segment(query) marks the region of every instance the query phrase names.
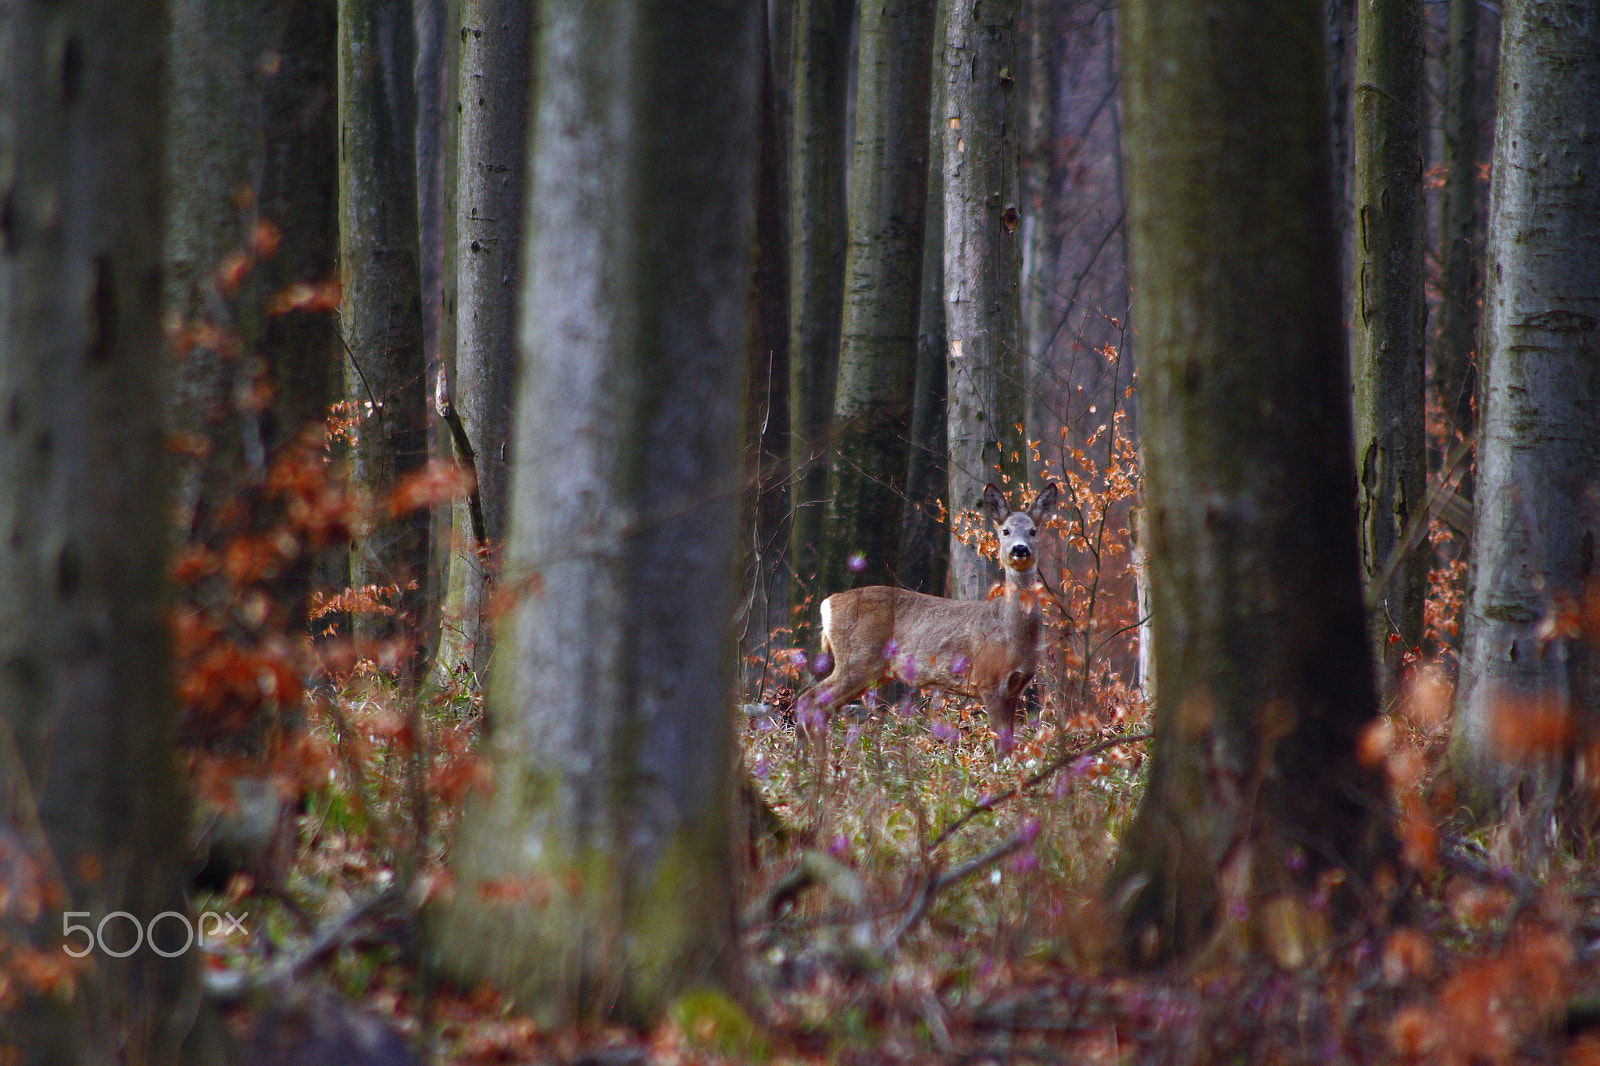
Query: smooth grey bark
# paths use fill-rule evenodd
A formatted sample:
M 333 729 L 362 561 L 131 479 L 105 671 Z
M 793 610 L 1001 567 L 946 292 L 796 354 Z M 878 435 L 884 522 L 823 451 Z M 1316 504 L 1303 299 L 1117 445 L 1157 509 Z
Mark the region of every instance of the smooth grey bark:
M 1414 516 L 1421 512 L 1426 476 L 1424 417 L 1424 344 L 1426 313 L 1423 295 L 1422 155 L 1423 23 L 1421 0 L 1370 0 L 1359 7 L 1354 89 L 1352 95 L 1354 219 L 1351 346 L 1358 517 L 1374 659 L 1383 699 L 1398 696 L 1404 656 L 1420 649 L 1430 556 L 1417 548 L 1396 557 Z
M 454 291 L 451 279 L 455 234 L 456 162 L 459 140 L 458 95 L 462 0 L 409 0 L 413 15 L 415 128 L 414 145 L 417 180 L 419 268 L 423 306 L 424 347 L 427 357 L 430 380 L 434 380 L 452 346 Z
M 731 844 L 733 615 L 740 512 L 740 399 L 745 353 L 758 91 L 757 6 L 737 0 L 656 0 L 625 5 L 547 0 L 541 5 L 520 332 L 521 351 L 506 582 L 520 594 L 503 621 L 487 705 L 493 788 L 470 799 L 454 851 L 455 895 L 432 916 L 436 965 L 464 980 L 494 982 L 540 1019 L 611 1016 L 646 1021 L 685 988 L 732 980 L 734 874 Z
M 1592 734 L 1599 697 L 1594 646 L 1563 621 L 1595 586 L 1600 449 L 1600 239 L 1600 9 L 1579 0 L 1515 0 L 1505 6 L 1487 239 L 1479 437 L 1471 569 L 1451 755 L 1458 780 L 1497 801 L 1524 773 L 1563 754 L 1559 743 L 1528 741 L 1522 724 L 1538 715 L 1566 715 L 1576 744 Z
M 414 43 L 413 90 L 420 294 L 423 344 L 425 408 L 448 409 L 447 388 L 455 349 L 457 156 L 459 148 L 458 94 L 461 16 L 459 0 L 410 0 Z M 427 637 L 432 656 L 431 668 L 443 676 L 438 654 L 449 635 L 443 610 L 449 593 L 454 507 L 436 506 L 428 510 L 428 568 L 424 585 L 430 591 L 414 624 Z M 423 415 L 429 460 L 442 463 L 456 459 L 452 430 L 446 418 Z
M 789 72 L 789 145 L 790 339 L 789 346 L 790 476 L 792 480 L 790 555 L 796 604 L 815 592 L 826 506 L 830 425 L 834 399 L 844 288 L 846 207 L 845 188 L 847 90 L 854 0 L 797 0 L 791 31 L 793 52 Z
M 1024 363 L 1021 348 L 1020 250 L 1016 93 L 1018 0 L 943 0 L 945 32 L 936 76 L 942 79 L 945 224 L 944 258 L 947 343 L 947 404 L 949 507 L 952 514 L 978 507 L 983 487 L 998 472 L 1015 484 L 1025 480 L 1023 421 Z M 953 523 L 949 565 L 950 594 L 959 599 L 979 599 L 999 577 L 998 565 L 961 540 Z
M 329 285 L 336 273 L 334 84 L 335 20 L 332 7 L 261 0 L 179 0 L 172 15 L 168 49 L 172 101 L 166 120 L 167 231 L 163 314 L 192 342 L 181 347 L 165 401 L 169 426 L 202 447 L 184 448 L 177 536 L 218 553 L 247 538 L 267 537 L 290 548 L 245 588 L 218 572 L 194 577 L 180 590 L 180 604 L 229 634 L 218 641 L 275 659 L 308 652 L 307 611 L 316 565 L 330 554 L 271 471 L 320 466 L 338 344 Z M 276 810 L 277 818 L 251 818 L 251 811 L 200 800 L 206 873 L 223 879 L 243 867 L 265 878 L 281 877 L 284 849 L 294 840 L 293 811 L 263 768 L 240 775 L 234 785 L 273 798 L 256 812 Z M 265 755 L 266 737 L 301 728 L 305 719 L 298 689 L 288 686 L 270 693 L 235 693 L 205 714 L 183 707 L 185 747 Z M 247 595 L 268 607 L 241 620 L 236 604 Z M 318 292 L 321 298 L 289 307 L 288 294 Z M 213 649 L 188 645 L 183 653 L 198 659 Z M 264 407 L 242 399 L 270 395 Z
M 461 0 L 460 141 L 457 158 L 456 345 L 451 401 L 467 439 L 477 483 L 478 515 L 473 514 L 470 499 L 457 502 L 449 551 L 449 575 L 439 662 L 446 673 L 463 668 L 482 677 L 492 644 L 491 596 L 499 554 L 504 542 L 510 478 L 509 452 L 516 364 L 515 325 L 519 304 L 534 6 L 531 0 Z
M 923 236 L 921 290 L 918 313 L 916 360 L 904 509 L 900 521 L 898 580 L 903 587 L 933 595 L 944 595 L 949 539 L 947 524 L 941 519 L 941 502 L 948 484 L 947 459 L 946 335 L 944 326 L 943 229 L 942 171 L 938 161 L 940 138 L 933 132 L 929 144 L 928 186 Z M 936 122 L 939 116 L 933 112 L 929 121 Z
M 1020 340 L 1025 384 L 1025 423 L 1029 433 L 1044 436 L 1049 415 L 1034 408 L 1045 399 L 1040 393 L 1046 384 L 1042 371 L 1055 328 L 1055 308 L 1051 283 L 1055 276 L 1063 209 L 1059 191 L 1066 182 L 1057 161 L 1057 116 L 1060 94 L 1059 77 L 1061 61 L 1056 54 L 1063 34 L 1056 21 L 1057 5 L 1051 0 L 1025 0 L 1021 73 L 1024 87 L 1020 156 L 1021 214 L 1020 248 L 1021 294 Z
M 1221 0 L 1201 6 L 1177 0 L 1129 0 L 1122 23 L 1134 314 L 1140 325 L 1146 504 L 1157 701 L 1149 784 L 1107 888 L 1124 954 L 1139 963 L 1185 958 L 1216 940 L 1227 950 L 1261 951 L 1285 966 L 1319 949 L 1353 909 L 1373 900 L 1372 874 L 1387 852 L 1386 799 L 1380 774 L 1357 758 L 1356 741 L 1378 712 L 1366 635 L 1354 514 L 1348 381 L 1332 198 L 1321 0 Z M 1347 887 L 1324 906 L 1312 899 L 1324 874 L 1338 871 Z
M 414 36 L 410 4 L 399 0 L 340 0 L 338 7 L 339 207 L 340 260 L 343 284 L 341 323 L 349 364 L 346 390 L 363 415 L 359 438 L 351 457 L 352 482 L 381 502 L 407 474 L 423 469 L 429 454 L 427 427 L 414 136 Z M 393 615 L 357 613 L 353 624 L 357 636 L 381 640 L 419 633 L 428 600 L 430 516 L 419 510 L 390 519 L 380 510 L 350 554 L 352 587 L 398 588 Z
M 7 855 L 7 904 L 0 915 L 9 968 L 6 994 L 0 998 L 0 1058 L 27 1066 L 137 1062 L 218 1062 L 216 1047 L 198 1040 L 209 1014 L 200 1002 L 197 955 L 182 951 L 187 808 L 175 763 L 176 718 L 168 627 L 168 468 L 163 460 L 161 315 L 163 99 L 167 7 L 153 0 L 6 3 L 0 39 L 0 194 L 5 204 L 0 280 L 0 561 L 0 833 Z M 31 951 L 65 967 L 59 981 L 31 979 L 19 961 Z M 168 959 L 146 946 L 116 958 L 160 913 L 177 912 L 155 928 Z M 95 946 L 65 924 L 104 929 Z M 68 949 L 93 956 L 82 970 L 62 954 Z
M 856 117 L 850 172 L 844 299 L 828 481 L 828 502 L 819 571 L 821 589 L 830 593 L 859 584 L 896 584 L 900 520 L 909 457 L 927 185 L 928 104 L 934 7 L 928 0 L 887 0 L 862 7 L 859 34 Z
M 1445 178 L 1440 207 L 1440 256 L 1443 273 L 1436 361 L 1438 386 L 1445 411 L 1463 437 L 1475 429 L 1476 349 L 1482 242 L 1480 219 L 1480 94 L 1478 84 L 1479 0 L 1450 0 L 1445 63 L 1445 83 L 1441 117 Z
M 168 109 L 165 162 L 169 195 L 163 298 L 165 314 L 182 326 L 210 324 L 237 338 L 248 359 L 198 344 L 179 360 L 166 407 L 172 428 L 209 442 L 210 452 L 178 473 L 182 526 L 190 528 L 201 507 L 223 503 L 286 442 L 327 417 L 337 337 L 327 309 L 284 309 L 274 305 L 293 285 L 319 285 L 333 279 L 335 269 L 334 15 L 322 5 L 285 5 L 274 0 L 176 0 L 169 37 L 171 104 Z M 270 410 L 241 420 L 235 399 L 257 376 L 273 384 Z M 243 254 L 249 269 L 235 275 L 236 288 L 226 293 L 217 281 L 226 259 Z
M 788 640 L 790 577 L 788 550 L 790 503 L 788 460 L 790 433 L 788 384 L 789 294 L 786 175 L 786 136 L 782 111 L 785 95 L 766 35 L 771 32 L 771 22 L 763 18 L 762 77 L 752 289 L 743 439 L 748 459 L 745 507 L 747 554 L 740 638 L 745 664 L 764 669 L 764 650 L 771 635 L 781 629 Z

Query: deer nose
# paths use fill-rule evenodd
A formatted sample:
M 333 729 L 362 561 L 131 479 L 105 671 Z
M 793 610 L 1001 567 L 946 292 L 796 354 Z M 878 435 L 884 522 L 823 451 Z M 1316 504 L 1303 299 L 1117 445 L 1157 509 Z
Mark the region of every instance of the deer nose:
M 1027 544 L 1015 544 L 1010 550 L 1011 557 L 1015 560 L 1022 560 L 1030 558 L 1032 554 L 1031 549 Z

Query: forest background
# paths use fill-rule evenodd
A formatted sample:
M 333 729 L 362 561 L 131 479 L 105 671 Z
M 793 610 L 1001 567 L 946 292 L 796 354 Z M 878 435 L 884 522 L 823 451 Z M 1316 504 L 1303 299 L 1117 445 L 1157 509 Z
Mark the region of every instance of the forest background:
M 0 1060 L 17 1062 L 992 1061 L 1590 1062 L 1600 1055 L 1594 874 L 1600 273 L 1600 12 L 1581 0 L 1094 2 L 1090 0 L 656 0 L 621 6 L 571 0 L 36 0 L 7 6 L 0 66 L 0 588 Z M 1004 737 L 956 695 L 885 690 L 819 721 L 815 617 L 826 594 L 877 582 L 980 601 L 1000 575 L 977 500 L 991 482 L 1021 508 L 1048 482 L 1062 494 L 1039 539 L 1047 628 L 1024 723 Z

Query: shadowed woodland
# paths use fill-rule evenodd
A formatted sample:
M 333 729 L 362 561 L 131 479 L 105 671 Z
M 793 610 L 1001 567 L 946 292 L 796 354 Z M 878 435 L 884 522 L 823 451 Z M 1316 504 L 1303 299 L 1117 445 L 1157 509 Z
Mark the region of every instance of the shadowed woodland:
M 1585 0 L 766 0 L 12 0 L 0 26 L 0 1066 L 804 1063 L 1600 1063 L 1600 9 Z

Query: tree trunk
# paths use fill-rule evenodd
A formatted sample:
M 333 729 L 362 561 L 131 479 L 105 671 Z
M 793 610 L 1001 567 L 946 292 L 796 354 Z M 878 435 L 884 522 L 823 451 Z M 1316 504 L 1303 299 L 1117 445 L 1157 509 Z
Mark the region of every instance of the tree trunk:
M 439 663 L 447 673 L 463 668 L 482 677 L 491 647 L 490 595 L 505 532 L 510 470 L 508 454 L 514 387 L 516 316 L 519 304 L 533 18 L 532 0 L 462 0 L 457 195 L 457 342 L 451 400 L 468 444 L 477 482 L 476 515 L 470 499 L 458 502 L 449 554 L 449 582 Z M 458 445 L 458 458 L 469 457 Z
M 424 375 L 424 425 L 428 461 L 447 462 L 455 460 L 455 444 L 447 420 L 429 415 L 428 408 L 449 410 L 449 398 L 437 394 L 447 387 L 455 350 L 457 157 L 459 153 L 459 120 L 458 99 L 461 15 L 460 0 L 410 0 L 414 41 L 413 138 L 417 194 L 419 274 Z M 433 668 L 440 668 L 438 654 L 450 632 L 445 626 L 444 607 L 449 594 L 454 507 L 432 507 L 425 516 L 428 526 L 428 568 L 421 586 L 428 591 L 415 622 L 416 629 L 431 645 Z
M 188 814 L 176 768 L 166 555 L 170 531 L 161 398 L 164 346 L 161 333 L 162 189 L 166 4 L 149 0 L 52 0 L 8 4 L 0 45 L 0 168 L 5 176 L 5 254 L 0 257 L 0 388 L 6 414 L 0 438 L 0 589 L 0 836 L 8 856 L 7 907 L 0 908 L 8 984 L 0 1002 L 0 1060 L 26 1065 L 220 1061 L 198 988 L 197 955 L 185 949 L 184 844 Z M 80 969 L 64 953 L 86 958 Z
M 816 591 L 828 481 L 827 456 L 839 350 L 844 285 L 846 118 L 847 88 L 854 0 L 798 0 L 792 29 L 793 59 L 790 80 L 791 119 L 789 165 L 790 317 L 789 370 L 792 489 L 790 563 L 795 579 L 794 599 L 797 604 Z
M 1058 5 L 1052 0 L 1025 0 L 1023 30 L 1025 60 L 1021 67 L 1024 89 L 1020 178 L 1022 215 L 1020 235 L 1021 305 L 1020 330 L 1027 434 L 1049 437 L 1060 423 L 1046 412 L 1034 410 L 1037 404 L 1048 402 L 1046 380 L 1038 380 L 1054 330 L 1054 282 L 1063 209 L 1059 192 L 1066 182 L 1057 161 L 1058 74 L 1063 64 L 1057 53 L 1065 33 L 1057 23 Z
M 166 163 L 169 197 L 163 308 L 182 325 L 213 325 L 237 338 L 241 349 L 264 362 L 227 357 L 215 346 L 195 345 L 179 363 L 167 408 L 172 429 L 207 441 L 198 461 L 178 472 L 180 511 L 187 529 L 202 508 L 219 506 L 236 492 L 251 460 L 259 477 L 263 460 L 328 415 L 337 336 L 327 307 L 275 308 L 274 300 L 295 285 L 320 285 L 333 279 L 335 270 L 334 19 L 332 11 L 319 5 L 285 5 L 272 0 L 177 0 L 171 24 Z M 242 422 L 235 401 L 257 375 L 272 385 L 272 405 Z M 242 253 L 249 270 L 218 285 L 226 260 Z M 260 243 L 262 227 L 273 235 Z
M 453 293 L 450 281 L 455 235 L 456 167 L 459 139 L 458 102 L 461 0 L 409 0 L 413 15 L 415 128 L 414 143 L 417 188 L 419 263 L 424 344 L 431 382 L 440 370 L 445 352 L 451 351 Z M 525 96 L 526 83 L 517 88 Z
M 1404 655 L 1420 647 L 1430 553 L 1418 548 L 1396 557 L 1413 516 L 1421 511 L 1426 478 L 1423 352 L 1426 314 L 1422 286 L 1422 0 L 1372 0 L 1360 6 L 1352 109 L 1356 230 L 1351 281 L 1354 306 L 1351 361 L 1354 390 L 1355 454 L 1358 468 L 1357 499 L 1364 576 L 1369 607 L 1368 625 L 1383 699 L 1397 697 Z
M 1122 9 L 1135 319 L 1141 327 L 1148 544 L 1158 698 L 1150 782 L 1108 886 L 1125 952 L 1139 962 L 1190 957 L 1215 937 L 1226 947 L 1248 946 L 1288 965 L 1318 949 L 1352 900 L 1371 899 L 1371 875 L 1385 848 L 1385 798 L 1378 770 L 1358 761 L 1355 742 L 1377 713 L 1364 622 L 1352 490 L 1354 483 L 1323 74 L 1322 8 L 1319 0 L 1223 0 L 1203 6 L 1160 0 L 1133 0 Z M 1335 871 L 1351 889 L 1323 910 L 1310 897 Z
M 943 0 L 947 8 L 940 74 L 943 80 L 943 162 L 945 197 L 945 290 L 947 339 L 949 505 L 952 515 L 977 507 L 985 483 L 1001 477 L 1019 483 L 1025 480 L 1023 423 L 1018 178 L 1016 93 L 1018 0 Z M 949 567 L 952 595 L 965 599 L 981 598 L 998 578 L 998 566 L 959 538 L 960 526 L 953 522 Z M 977 531 L 984 526 L 975 514 L 966 526 Z
M 179 591 L 179 607 L 216 638 L 184 642 L 180 670 L 222 649 L 290 663 L 297 670 L 310 660 L 307 611 L 318 562 L 327 559 L 324 530 L 310 530 L 275 471 L 321 471 L 323 428 L 332 396 L 336 334 L 334 323 L 335 230 L 334 11 L 325 5 L 284 5 L 273 0 L 181 0 L 173 15 L 168 53 L 174 104 L 167 111 L 168 230 L 164 310 L 181 338 L 175 386 L 167 391 L 168 424 L 192 445 L 178 452 L 190 460 L 181 477 L 180 534 L 186 548 L 220 555 L 246 544 L 288 545 L 275 564 L 241 580 L 217 570 L 189 577 Z M 230 758 L 247 752 L 264 763 L 237 777 L 235 787 L 259 786 L 263 795 L 278 795 L 264 764 L 275 739 L 302 727 L 305 713 L 298 686 L 277 686 L 270 692 L 235 690 L 221 706 L 179 708 L 186 754 L 227 747 Z M 283 875 L 284 843 L 294 837 L 292 797 L 281 795 L 275 822 L 201 799 L 200 823 L 210 827 L 201 845 L 222 879 L 243 867 L 266 879 Z M 241 615 L 237 604 L 248 599 L 268 607 Z
M 749 462 L 746 485 L 745 526 L 748 531 L 744 618 L 741 639 L 746 663 L 763 660 L 768 638 L 779 628 L 788 642 L 790 580 L 787 553 L 790 507 L 788 456 L 790 437 L 788 381 L 789 295 L 786 179 L 786 143 L 782 113 L 782 95 L 765 32 L 761 51 L 762 85 L 750 338 L 747 371 L 744 440 Z
M 923 237 L 921 295 L 919 303 L 916 359 L 905 502 L 899 525 L 902 534 L 898 550 L 898 581 L 903 587 L 933 595 L 945 594 L 949 538 L 947 525 L 941 518 L 941 501 L 948 483 L 947 436 L 946 338 L 944 326 L 943 275 L 943 194 L 940 169 L 935 159 L 939 142 L 931 140 L 926 214 Z
M 645 1022 L 685 988 L 732 979 L 734 885 L 730 832 L 732 620 L 739 527 L 740 391 L 745 348 L 758 91 L 756 6 L 734 0 L 681 0 L 623 5 L 547 0 L 542 6 L 520 336 L 522 351 L 506 579 L 522 594 L 504 621 L 488 699 L 493 790 L 471 798 L 455 849 L 455 895 L 435 916 L 436 964 L 466 982 L 495 982 L 540 1018 L 553 1021 L 604 1014 Z
M 1481 247 L 1479 216 L 1480 110 L 1477 69 L 1479 0 L 1450 0 L 1442 117 L 1445 179 L 1440 210 L 1440 234 L 1443 286 L 1436 362 L 1440 396 L 1456 431 L 1468 437 L 1475 429 L 1476 343 L 1480 281 L 1478 270 Z
M 928 104 L 933 6 L 928 0 L 887 0 L 862 7 L 858 59 L 856 125 L 851 167 L 844 306 L 833 416 L 834 431 L 819 583 L 824 592 L 840 591 L 856 584 L 894 584 L 910 442 L 927 182 Z
M 1577 744 L 1587 743 L 1595 727 L 1598 687 L 1594 645 L 1572 627 L 1572 611 L 1596 587 L 1595 492 L 1600 483 L 1600 302 L 1600 141 L 1593 132 L 1600 119 L 1600 10 L 1581 0 L 1517 0 L 1505 6 L 1487 246 L 1482 386 L 1471 572 L 1451 762 L 1460 780 L 1494 800 L 1546 759 L 1563 753 L 1560 736 L 1531 734 L 1557 716 Z
M 945 595 L 950 531 L 940 511 L 948 484 L 948 456 L 946 353 L 943 256 L 944 246 L 944 220 L 942 150 L 942 108 L 937 100 L 943 85 L 934 78 L 930 53 L 929 134 L 916 359 L 905 497 L 900 523 L 898 581 L 903 587 L 933 595 Z M 942 8 L 936 8 L 931 53 L 943 39 Z
M 352 481 L 381 502 L 407 474 L 421 470 L 428 456 L 414 140 L 413 33 L 410 5 L 399 0 L 339 0 L 340 254 L 343 282 L 342 325 L 349 358 L 348 392 L 362 414 L 360 436 L 352 457 Z M 372 639 L 401 639 L 422 621 L 427 601 L 430 518 L 424 510 L 389 519 L 377 514 L 351 555 L 351 586 L 393 590 L 392 612 L 356 614 L 355 634 Z

